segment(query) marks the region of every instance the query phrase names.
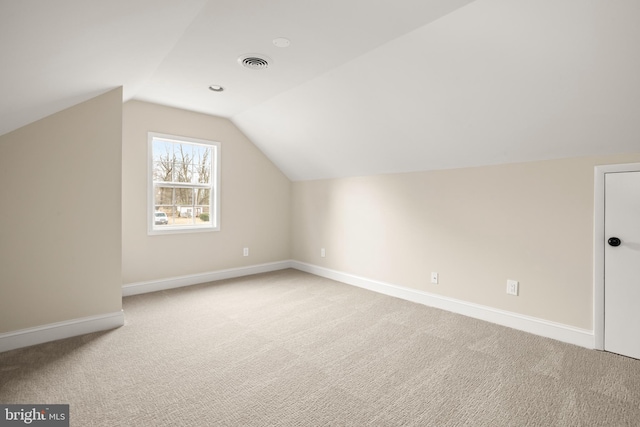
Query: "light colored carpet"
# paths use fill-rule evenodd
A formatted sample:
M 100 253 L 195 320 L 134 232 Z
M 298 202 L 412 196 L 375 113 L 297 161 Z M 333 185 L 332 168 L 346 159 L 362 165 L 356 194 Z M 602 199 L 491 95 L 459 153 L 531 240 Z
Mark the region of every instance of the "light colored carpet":
M 124 298 L 126 325 L 120 329 L 63 340 L 0 354 L 0 403 L 70 403 L 71 426 L 587 426 L 640 426 L 640 361 L 577 347 L 356 288 L 293 270 L 283 271 Z

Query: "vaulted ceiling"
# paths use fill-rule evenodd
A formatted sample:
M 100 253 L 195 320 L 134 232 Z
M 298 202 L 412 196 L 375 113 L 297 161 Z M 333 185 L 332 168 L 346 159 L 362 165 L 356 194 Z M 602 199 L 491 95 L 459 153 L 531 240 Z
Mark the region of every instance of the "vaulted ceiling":
M 463 167 L 533 160 L 640 151 L 640 0 L 627 0 L 109 0 L 0 0 L 0 54 L 1 62 L 0 135 L 118 86 L 123 86 L 125 100 L 137 99 L 230 118 L 291 180 L 300 180 Z M 247 53 L 267 58 L 269 68 L 258 70 L 243 68 L 237 59 Z M 289 47 L 278 47 L 273 41 L 278 38 L 289 39 Z M 209 91 L 210 84 L 223 86 L 224 92 Z

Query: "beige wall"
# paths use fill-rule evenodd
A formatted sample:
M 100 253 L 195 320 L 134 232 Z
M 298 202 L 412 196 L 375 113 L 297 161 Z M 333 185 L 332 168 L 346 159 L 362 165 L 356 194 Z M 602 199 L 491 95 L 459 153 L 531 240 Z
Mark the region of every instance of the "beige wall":
M 548 161 L 474 168 L 327 180 L 293 183 L 292 203 L 292 255 L 296 260 L 368 278 L 590 330 L 592 326 L 593 298 L 593 187 L 595 165 L 640 161 L 640 155 Z M 520 297 L 508 296 L 505 291 L 507 279 L 519 280 Z M 430 284 L 431 271 L 440 274 L 440 284 Z M 326 248 L 326 258 L 319 257 L 321 247 Z
M 121 167 L 122 89 L 117 89 L 0 137 L 0 243 L 0 333 L 68 320 L 121 311 Z
M 123 106 L 123 177 L 122 220 L 123 254 L 123 283 L 127 284 L 285 260 L 290 258 L 290 203 L 291 183 L 228 119 L 137 101 L 129 101 Z M 221 230 L 216 232 L 147 236 L 147 135 L 149 131 L 190 137 L 221 142 Z M 242 257 L 242 247 L 250 247 L 250 257 Z
M 474 168 L 291 183 L 229 120 L 137 101 L 122 104 L 120 88 L 0 137 L 0 201 L 0 333 L 121 310 L 121 283 L 125 284 L 293 259 L 373 279 L 582 328 L 592 329 L 593 291 L 593 166 L 640 161 L 640 154 L 633 155 L 571 159 Z M 216 232 L 147 236 L 147 131 L 221 141 L 221 230 Z M 506 279 L 520 280 L 520 297 L 506 296 Z M 441 274 L 438 286 L 428 283 L 431 270 Z M 242 257 L 242 247 L 250 247 L 250 257 Z M 326 248 L 327 258 L 320 258 L 320 248 Z

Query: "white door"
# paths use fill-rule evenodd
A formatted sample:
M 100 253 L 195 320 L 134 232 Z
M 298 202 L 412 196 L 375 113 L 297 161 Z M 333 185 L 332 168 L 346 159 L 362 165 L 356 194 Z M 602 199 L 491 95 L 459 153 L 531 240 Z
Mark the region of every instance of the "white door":
M 605 173 L 605 238 L 604 275 L 605 279 L 604 290 L 604 350 L 640 359 L 640 172 Z

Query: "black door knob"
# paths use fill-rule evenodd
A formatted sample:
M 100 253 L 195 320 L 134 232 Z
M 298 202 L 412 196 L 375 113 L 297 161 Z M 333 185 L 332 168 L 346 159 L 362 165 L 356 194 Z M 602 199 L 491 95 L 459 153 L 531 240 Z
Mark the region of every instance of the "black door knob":
M 621 244 L 621 240 L 619 238 L 615 237 L 612 237 L 608 239 L 608 244 L 611 246 L 617 247 L 618 246 Z

